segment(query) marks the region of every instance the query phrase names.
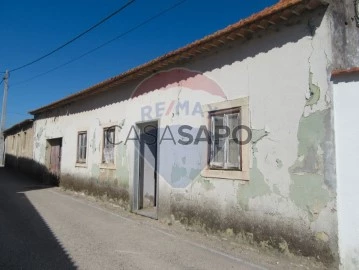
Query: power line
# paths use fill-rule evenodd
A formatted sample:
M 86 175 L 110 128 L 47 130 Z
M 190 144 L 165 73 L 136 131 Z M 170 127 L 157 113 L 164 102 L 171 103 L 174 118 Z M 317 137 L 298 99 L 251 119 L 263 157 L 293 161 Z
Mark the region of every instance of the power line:
M 9 71 L 12 72 L 22 69 L 31 65 L 49 56 L 63 48 L 75 41 L 81 37 L 94 29 L 122 11 L 134 2 L 135 2 L 135 0 L 131 0 L 126 3 L 126 4 L 122 6 L 118 9 L 91 27 L 87 29 L 87 30 L 76 36 L 62 45 L 48 53 L 30 62 L 18 67 L 11 70 Z
M 79 56 L 68 61 L 47 71 L 34 76 L 30 78 L 13 85 L 14 86 L 20 85 L 52 72 L 57 70 L 67 65 L 79 60 L 84 57 L 98 50 L 119 39 L 125 36 L 143 26 L 163 15 L 179 6 L 180 5 L 187 1 L 188 0 L 182 0 L 165 9 L 153 16 L 147 19 L 141 23 L 130 29 L 125 32 L 124 32 L 110 40 L 90 50 L 83 54 L 79 55 Z

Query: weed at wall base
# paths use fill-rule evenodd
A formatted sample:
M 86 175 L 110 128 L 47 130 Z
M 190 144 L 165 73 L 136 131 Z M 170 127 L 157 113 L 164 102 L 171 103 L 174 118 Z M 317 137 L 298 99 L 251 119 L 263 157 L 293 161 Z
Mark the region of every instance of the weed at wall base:
M 129 203 L 129 193 L 127 189 L 120 187 L 114 185 L 106 182 L 102 183 L 98 183 L 91 179 L 87 180 L 82 178 L 69 175 L 62 175 L 60 178 L 60 187 L 61 187 L 67 190 L 71 190 L 77 192 L 83 192 L 88 195 L 100 198 L 104 198 L 108 200 L 112 200 L 121 206 L 127 208 Z

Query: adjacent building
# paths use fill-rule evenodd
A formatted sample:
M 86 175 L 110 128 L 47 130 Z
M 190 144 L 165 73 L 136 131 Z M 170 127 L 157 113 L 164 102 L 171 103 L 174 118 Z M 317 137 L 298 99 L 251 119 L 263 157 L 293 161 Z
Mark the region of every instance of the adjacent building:
M 273 246 L 307 256 L 315 256 L 329 263 L 336 262 L 339 256 L 343 267 L 354 269 L 359 266 L 359 240 L 349 222 L 350 213 L 359 219 L 349 206 L 358 203 L 353 192 L 348 198 L 344 195 L 350 187 L 351 179 L 356 174 L 346 174 L 348 163 L 335 161 L 345 155 L 343 149 L 351 147 L 337 141 L 347 137 L 345 133 L 338 133 L 340 137 L 335 137 L 335 128 L 346 123 L 356 132 L 354 122 L 347 123 L 339 107 L 359 96 L 354 90 L 359 79 L 354 70 L 349 80 L 338 76 L 345 70 L 359 66 L 357 17 L 352 1 L 282 0 L 278 4 L 191 44 L 82 91 L 30 112 L 34 115 L 32 160 L 45 167 L 65 185 L 89 189 L 100 188 L 118 192 L 120 198 L 133 212 L 159 219 L 176 219 L 187 224 L 198 225 L 210 231 L 225 231 L 250 237 L 259 242 L 264 241 Z M 12 145 L 12 133 L 7 133 L 7 151 Z M 338 251 L 338 216 L 340 237 L 340 255 Z M 341 90 L 347 94 L 347 100 L 341 99 Z M 337 101 L 339 115 L 335 123 Z M 341 150 L 336 154 L 336 142 Z M 354 153 L 351 162 L 359 155 Z M 338 208 L 337 197 L 342 201 Z M 337 213 L 342 208 L 344 214 Z
M 33 119 L 27 119 L 11 127 L 4 132 L 5 140 L 6 166 L 14 168 L 23 171 L 28 172 L 32 171 L 33 153 Z

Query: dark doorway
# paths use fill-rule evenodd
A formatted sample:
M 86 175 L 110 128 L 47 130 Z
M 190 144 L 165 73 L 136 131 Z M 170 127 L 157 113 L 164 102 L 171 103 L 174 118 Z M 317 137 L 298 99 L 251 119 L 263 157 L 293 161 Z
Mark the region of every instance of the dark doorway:
M 136 150 L 139 158 L 138 161 L 138 173 L 137 196 L 137 205 L 136 209 L 138 213 L 153 218 L 157 218 L 158 197 L 157 170 L 157 155 L 158 141 L 157 137 L 158 129 L 158 121 L 142 123 L 137 125 L 138 128 L 140 141 Z
M 60 176 L 61 168 L 61 164 L 62 144 L 62 138 L 58 138 L 56 139 L 49 139 L 48 142 L 48 166 L 50 173 L 58 177 Z

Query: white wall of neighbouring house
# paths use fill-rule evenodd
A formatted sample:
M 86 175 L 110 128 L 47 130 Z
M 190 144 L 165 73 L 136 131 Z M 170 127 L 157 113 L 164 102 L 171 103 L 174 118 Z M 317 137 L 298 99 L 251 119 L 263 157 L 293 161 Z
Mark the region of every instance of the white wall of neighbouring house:
M 227 179 L 205 176 L 201 172 L 207 161 L 206 147 L 182 147 L 167 140 L 159 147 L 159 218 L 193 218 L 194 224 L 200 223 L 214 230 L 227 228 L 237 232 L 243 229 L 261 233 L 262 240 L 277 238 L 296 252 L 306 255 L 318 256 L 330 260 L 336 256 L 337 248 L 336 183 L 332 118 L 332 85 L 327 71 L 332 56 L 331 33 L 327 16 L 316 13 L 301 18 L 302 22 L 289 26 L 282 26 L 257 36 L 249 41 L 237 41 L 209 55 L 195 58 L 180 67 L 199 72 L 203 76 L 217 83 L 224 92 L 225 97 L 183 87 L 180 81 L 169 92 L 154 88 L 150 93 L 131 99 L 131 94 L 141 82 L 133 81 L 38 116 L 35 122 L 34 157 L 38 163 L 46 164 L 46 139 L 63 138 L 61 173 L 72 177 L 105 182 L 115 182 L 127 188 L 132 200 L 136 167 L 135 146 L 132 140 L 126 145 L 118 145 L 115 149 L 115 165 L 111 167 L 101 164 L 103 128 L 113 125 L 122 126 L 117 134 L 119 140 L 125 141 L 131 126 L 143 120 L 141 113 L 144 107 L 152 107 L 152 118 L 159 120 L 160 129 L 164 131 L 167 125 L 174 126 L 185 124 L 196 126 L 207 125 L 207 119 L 193 112 L 198 101 L 201 106 L 248 97 L 249 123 L 253 135 L 248 156 L 249 162 L 249 179 Z M 81 131 L 87 131 L 88 151 L 86 164 L 76 164 L 77 133 Z M 173 103 L 190 101 L 189 112 L 182 110 L 178 112 L 170 110 Z M 317 27 L 313 35 L 308 29 L 308 20 Z M 174 136 L 177 140 L 179 135 L 174 132 Z
M 359 161 L 359 128 L 358 124 L 359 108 L 356 101 L 359 99 L 359 74 L 343 76 L 337 80 L 334 85 L 334 101 L 335 133 L 337 168 L 338 219 L 339 231 L 339 244 L 341 263 L 342 269 L 359 269 L 359 195 L 359 175 L 357 170 Z

